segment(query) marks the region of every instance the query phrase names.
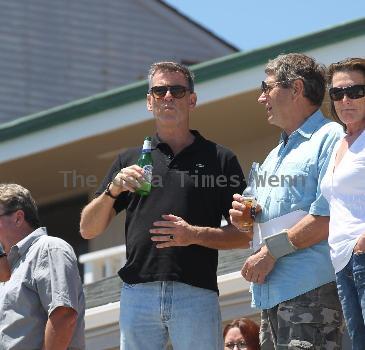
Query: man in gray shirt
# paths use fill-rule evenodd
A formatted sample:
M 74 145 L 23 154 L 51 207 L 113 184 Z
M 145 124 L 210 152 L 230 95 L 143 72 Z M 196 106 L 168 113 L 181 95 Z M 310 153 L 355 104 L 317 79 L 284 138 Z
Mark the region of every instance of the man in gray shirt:
M 60 238 L 48 236 L 45 228 L 40 227 L 37 208 L 35 203 L 28 190 L 17 184 L 0 184 L 0 242 L 7 256 L 11 271 L 11 276 L 8 281 L 0 284 L 0 350 L 35 349 L 50 350 L 85 349 L 84 332 L 84 322 L 85 304 L 81 280 L 78 272 L 77 259 L 71 246 Z

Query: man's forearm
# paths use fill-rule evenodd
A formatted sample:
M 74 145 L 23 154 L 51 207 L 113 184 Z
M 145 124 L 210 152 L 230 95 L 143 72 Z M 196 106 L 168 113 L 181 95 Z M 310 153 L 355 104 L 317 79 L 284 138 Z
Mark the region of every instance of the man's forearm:
M 52 313 L 47 321 L 45 331 L 43 350 L 66 350 L 70 344 L 75 328 L 77 319 L 77 315 L 76 311 L 70 308 L 66 307 L 57 307 Z
M 316 216 L 308 214 L 301 220 L 295 225 L 288 229 L 288 235 L 289 239 L 294 246 L 298 249 L 303 249 L 311 246 L 328 239 L 329 221 L 329 216 Z
M 328 217 L 314 216 L 308 214 L 294 226 L 287 230 L 288 239 L 287 244 L 292 244 L 297 249 L 304 249 L 320 242 L 328 238 L 328 227 L 329 219 Z M 266 277 L 274 267 L 277 259 L 287 254 L 285 251 L 285 246 L 281 246 L 282 250 L 284 250 L 284 254 L 275 254 L 271 246 L 269 246 L 269 242 L 266 242 L 266 247 L 265 245 L 253 255 L 247 259 L 241 271 L 242 276 L 248 281 L 256 283 L 264 283 Z M 288 248 L 288 254 L 290 254 L 290 250 Z M 284 241 L 279 243 L 286 243 Z
M 81 215 L 80 228 L 80 232 L 83 238 L 87 239 L 91 239 L 97 236 L 103 232 L 108 226 L 111 220 L 115 215 L 115 211 L 113 207 L 115 201 L 110 197 L 103 194 L 96 198 L 87 205 L 83 210 Z
M 156 248 L 168 248 L 174 246 L 186 246 L 194 244 L 214 249 L 223 249 L 248 248 L 252 237 L 252 233 L 242 233 L 232 225 L 229 225 L 222 228 L 202 227 L 191 225 L 180 217 L 171 214 L 162 215 L 163 220 L 153 222 L 154 227 L 150 229 L 151 236 L 151 240 L 156 242 Z
M 222 249 L 249 248 L 249 243 L 252 239 L 252 233 L 244 233 L 240 231 L 231 224 L 221 228 L 203 227 L 194 227 L 197 231 L 196 238 L 196 244 L 210 248 L 217 249 Z

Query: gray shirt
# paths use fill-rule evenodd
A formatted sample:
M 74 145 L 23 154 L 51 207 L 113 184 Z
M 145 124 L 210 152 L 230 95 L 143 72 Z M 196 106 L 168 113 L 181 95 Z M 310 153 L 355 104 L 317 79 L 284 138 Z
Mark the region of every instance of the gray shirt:
M 85 349 L 84 330 L 85 303 L 82 285 L 77 266 L 77 259 L 71 246 L 63 240 L 55 237 L 48 236 L 45 228 L 38 228 L 11 248 L 8 257 L 12 272 L 10 280 L 0 284 L 0 350 L 41 349 L 44 338 L 45 325 L 52 311 L 61 306 L 73 308 L 78 314 L 77 323 L 69 349 Z

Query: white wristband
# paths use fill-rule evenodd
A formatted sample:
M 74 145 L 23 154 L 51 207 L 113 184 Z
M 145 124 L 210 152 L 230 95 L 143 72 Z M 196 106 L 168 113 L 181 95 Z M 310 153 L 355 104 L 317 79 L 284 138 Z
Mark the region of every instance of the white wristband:
M 288 237 L 288 230 L 284 230 L 276 234 L 270 236 L 264 239 L 265 244 L 267 247 L 270 254 L 276 259 L 289 254 L 294 253 L 297 249 L 291 242 Z

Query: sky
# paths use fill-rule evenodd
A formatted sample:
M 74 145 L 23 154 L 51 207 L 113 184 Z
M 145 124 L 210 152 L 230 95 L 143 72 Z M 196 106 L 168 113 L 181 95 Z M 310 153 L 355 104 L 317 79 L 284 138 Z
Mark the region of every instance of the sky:
M 259 1 L 233 0 L 163 0 L 169 4 L 241 50 L 248 51 L 318 31 L 357 19 L 365 18 L 365 0 L 358 0 L 343 1 L 339 0 L 306 0 L 302 1 L 288 0 L 263 0 Z

